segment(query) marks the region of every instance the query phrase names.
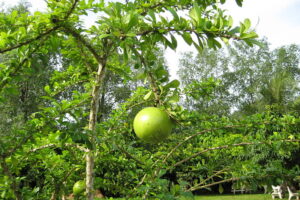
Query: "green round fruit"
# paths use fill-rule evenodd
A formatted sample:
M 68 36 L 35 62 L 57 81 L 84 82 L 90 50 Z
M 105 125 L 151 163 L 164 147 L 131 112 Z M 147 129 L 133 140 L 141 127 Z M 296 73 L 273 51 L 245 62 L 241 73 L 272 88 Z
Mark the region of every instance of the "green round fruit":
M 171 134 L 172 128 L 172 123 L 167 113 L 158 108 L 154 107 L 147 107 L 140 111 L 135 117 L 133 124 L 134 130 L 137 136 L 141 139 L 146 142 L 152 143 L 156 143 L 160 142 L 166 138 Z
M 86 184 L 84 180 L 79 180 L 81 181 L 78 181 L 74 184 L 73 189 L 73 193 L 74 195 L 78 195 L 84 192 L 85 190 Z

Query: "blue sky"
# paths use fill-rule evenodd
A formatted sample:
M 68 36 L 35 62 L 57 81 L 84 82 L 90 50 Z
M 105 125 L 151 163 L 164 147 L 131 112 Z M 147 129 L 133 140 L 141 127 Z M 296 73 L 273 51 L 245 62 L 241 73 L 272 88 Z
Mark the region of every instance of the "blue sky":
M 297 1 L 284 10 L 283 10 L 279 13 L 283 20 L 287 22 L 289 24 L 293 26 L 298 26 L 299 28 L 300 20 L 300 13 L 299 15 L 300 9 L 300 1 Z

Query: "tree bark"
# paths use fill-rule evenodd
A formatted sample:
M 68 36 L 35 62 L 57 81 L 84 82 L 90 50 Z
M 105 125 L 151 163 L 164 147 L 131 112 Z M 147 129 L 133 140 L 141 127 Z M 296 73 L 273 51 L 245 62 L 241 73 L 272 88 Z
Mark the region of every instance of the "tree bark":
M 86 158 L 86 188 L 87 200 L 93 200 L 94 198 L 94 165 L 94 155 L 93 150 L 89 150 L 91 151 L 87 153 Z
M 92 145 L 92 146 L 88 151 L 86 155 L 86 194 L 87 200 L 93 200 L 94 198 L 94 186 L 93 188 L 94 182 L 94 160 L 95 138 L 95 130 L 97 119 L 97 115 L 99 107 L 100 90 L 101 84 L 102 81 L 104 76 L 105 70 L 105 62 L 103 62 L 98 64 L 98 69 L 92 92 L 92 97 L 90 111 L 88 128 L 90 132 L 90 141 Z

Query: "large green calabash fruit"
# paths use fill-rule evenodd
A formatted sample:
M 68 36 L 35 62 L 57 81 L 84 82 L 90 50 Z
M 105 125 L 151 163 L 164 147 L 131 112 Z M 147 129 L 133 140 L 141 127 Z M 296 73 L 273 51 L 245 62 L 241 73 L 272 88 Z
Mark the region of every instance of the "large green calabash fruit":
M 143 109 L 142 109 L 135 117 L 133 125 L 135 133 L 136 133 L 137 137 L 148 143 L 156 143 L 160 142 L 165 139 L 171 134 L 172 128 L 172 123 L 167 113 L 158 108 L 154 107 L 148 107 Z
M 82 194 L 85 190 L 86 186 L 86 184 L 84 180 L 79 180 L 81 181 L 78 181 L 74 184 L 73 189 L 73 194 L 77 196 L 78 195 Z

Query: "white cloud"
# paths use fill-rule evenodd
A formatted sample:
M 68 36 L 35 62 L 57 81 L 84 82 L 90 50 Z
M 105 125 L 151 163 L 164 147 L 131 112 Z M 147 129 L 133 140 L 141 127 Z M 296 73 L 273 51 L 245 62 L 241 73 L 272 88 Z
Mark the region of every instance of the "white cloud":
M 260 36 L 266 36 L 274 48 L 283 45 L 294 43 L 300 44 L 300 40 L 299 36 L 300 32 L 300 22 L 293 24 L 289 23 L 290 18 L 283 18 L 283 16 L 291 10 L 298 2 L 298 0 L 246 0 L 242 8 L 235 5 L 234 6 L 234 2 L 228 3 L 225 7 L 230 15 L 237 21 L 241 21 L 246 18 L 249 18 L 254 26 L 256 25 L 256 30 Z

